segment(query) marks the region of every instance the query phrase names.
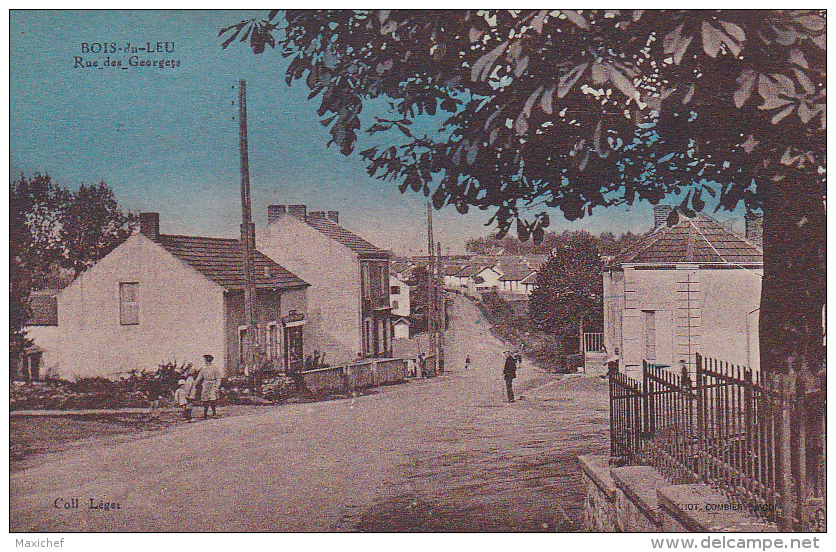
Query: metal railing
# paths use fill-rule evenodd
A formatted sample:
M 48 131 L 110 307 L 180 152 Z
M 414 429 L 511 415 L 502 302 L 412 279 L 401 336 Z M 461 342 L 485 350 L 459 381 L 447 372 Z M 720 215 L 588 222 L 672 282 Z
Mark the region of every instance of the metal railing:
M 825 526 L 826 500 L 825 446 L 826 382 L 824 377 L 782 373 L 764 377 L 744 367 L 696 355 L 697 368 L 695 381 L 691 382 L 687 374 L 679 375 L 666 367 L 643 362 L 641 383 L 619 372 L 614 362 L 610 367 L 611 454 L 627 463 L 653 465 L 673 484 L 700 482 L 710 485 L 743 504 L 747 510 L 766 520 L 777 522 L 782 530 L 822 530 Z

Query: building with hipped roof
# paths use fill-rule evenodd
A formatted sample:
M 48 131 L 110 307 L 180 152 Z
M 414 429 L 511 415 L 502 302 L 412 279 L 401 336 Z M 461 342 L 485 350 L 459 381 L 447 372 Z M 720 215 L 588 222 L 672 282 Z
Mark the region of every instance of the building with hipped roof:
M 257 237 L 258 249 L 311 284 L 308 294 L 308 321 L 306 340 L 309 348 L 325 352 L 327 362 L 333 365 L 353 361 L 361 357 L 390 357 L 392 353 L 392 338 L 393 334 L 389 284 L 390 269 L 388 252 L 363 239 L 339 224 L 339 212 L 333 211 L 307 212 L 306 205 L 269 205 L 268 210 L 268 225 Z
M 83 273 L 58 295 L 58 326 L 60 333 L 58 371 L 61 377 L 86 376 L 117 376 L 132 370 L 149 370 L 168 362 L 191 362 L 199 366 L 204 354 L 213 354 L 218 367 L 227 375 L 243 372 L 242 342 L 245 338 L 243 248 L 239 240 L 160 234 L 158 213 L 140 213 L 140 230 Z M 304 358 L 303 327 L 305 323 L 307 283 L 256 250 L 254 257 L 254 279 L 256 290 L 256 318 L 254 325 L 266 360 L 277 370 L 301 369 Z
M 620 369 L 635 376 L 640 374 L 642 361 L 672 366 L 678 370 L 683 362 L 693 373 L 696 353 L 732 363 L 759 369 L 758 317 L 763 269 L 763 253 L 761 248 L 703 214 L 688 216 L 677 210 L 667 217 L 668 223 L 658 227 L 633 246 L 610 259 L 603 271 L 604 309 L 604 344 L 609 357 L 618 359 Z

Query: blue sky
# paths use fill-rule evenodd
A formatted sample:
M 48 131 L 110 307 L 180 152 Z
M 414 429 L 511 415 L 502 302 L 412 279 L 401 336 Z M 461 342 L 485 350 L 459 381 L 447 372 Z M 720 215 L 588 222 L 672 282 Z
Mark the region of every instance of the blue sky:
M 370 178 L 358 156 L 344 157 L 333 147 L 325 149 L 329 134 L 318 122 L 316 99 L 308 101 L 304 85 L 284 85 L 285 62 L 274 49 L 257 56 L 238 42 L 223 51 L 217 30 L 250 16 L 254 12 L 188 11 L 85 11 L 15 12 L 10 14 L 10 176 L 46 172 L 66 187 L 104 181 L 113 187 L 121 206 L 134 211 L 159 211 L 163 233 L 237 237 L 241 217 L 236 96 L 237 79 L 246 79 L 248 92 L 249 148 L 253 216 L 257 229 L 265 224 L 267 204 L 307 204 L 309 210 L 340 210 L 341 223 L 377 245 L 404 255 L 426 252 L 425 199 L 421 194 L 400 195 L 396 184 Z M 606 230 L 644 232 L 652 222 L 652 207 L 643 203 L 629 208 L 598 209 L 592 216 L 570 224 L 556 210 L 551 214 L 552 230 L 583 229 L 596 233 Z M 107 54 L 82 53 L 82 44 L 115 42 L 118 46 L 174 41 L 174 53 L 140 54 L 139 59 L 179 59 L 180 67 L 103 67 Z M 472 210 L 465 217 L 449 206 L 434 214 L 434 229 L 445 250 L 463 252 L 466 239 L 488 234 L 489 211 Z M 100 62 L 97 68 L 74 68 L 75 57 Z M 119 51 L 109 56 L 127 65 L 130 56 Z

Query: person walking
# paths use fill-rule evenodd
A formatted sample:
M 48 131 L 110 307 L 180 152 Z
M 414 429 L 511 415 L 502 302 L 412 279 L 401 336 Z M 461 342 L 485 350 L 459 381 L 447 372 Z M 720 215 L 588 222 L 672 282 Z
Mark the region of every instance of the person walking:
M 216 409 L 220 385 L 220 374 L 216 367 L 212 364 L 213 360 L 213 356 L 207 353 L 204 357 L 205 365 L 200 371 L 195 382 L 201 388 L 200 397 L 204 407 L 204 419 L 208 419 L 208 413 L 210 406 L 212 410 L 212 416 L 215 417 L 217 413 Z
M 468 370 L 471 364 L 471 357 L 468 355 L 465 360 L 465 370 Z
M 196 378 L 197 372 L 195 368 L 190 364 L 186 372 L 184 391 L 186 398 L 188 413 L 187 419 L 191 422 L 193 405 L 200 400 L 199 390 L 196 384 Z
M 507 351 L 506 354 L 506 358 L 503 370 L 504 379 L 505 379 L 508 402 L 511 403 L 515 402 L 515 401 L 512 383 L 516 376 L 517 364 L 522 360 L 520 355 Z

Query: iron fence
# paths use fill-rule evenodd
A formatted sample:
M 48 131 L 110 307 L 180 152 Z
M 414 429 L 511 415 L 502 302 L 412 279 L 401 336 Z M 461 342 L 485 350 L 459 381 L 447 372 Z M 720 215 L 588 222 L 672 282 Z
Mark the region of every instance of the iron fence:
M 621 373 L 612 364 L 610 370 L 611 453 L 627 463 L 653 465 L 673 484 L 701 482 L 718 489 L 761 518 L 778 523 L 782 530 L 822 530 L 825 526 L 826 470 L 825 447 L 826 377 L 801 374 L 779 374 L 763 376 L 744 367 L 696 355 L 697 369 L 693 383 L 686 372 L 680 375 L 663 366 L 643 363 L 641 383 Z

